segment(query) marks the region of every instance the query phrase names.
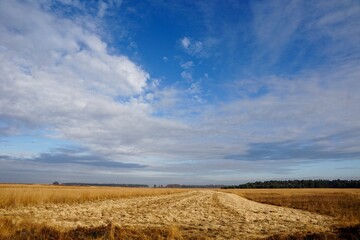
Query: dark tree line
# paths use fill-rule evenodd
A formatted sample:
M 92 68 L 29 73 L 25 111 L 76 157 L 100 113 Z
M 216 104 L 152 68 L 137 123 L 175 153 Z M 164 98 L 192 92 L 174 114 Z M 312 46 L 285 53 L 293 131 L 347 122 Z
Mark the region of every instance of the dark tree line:
M 292 180 L 278 181 L 274 180 L 270 181 L 262 181 L 252 182 L 244 184 L 222 187 L 225 189 L 238 189 L 236 188 L 242 189 L 247 188 L 245 189 L 254 188 L 360 188 L 360 180 L 324 180 L 320 179 L 318 180 Z

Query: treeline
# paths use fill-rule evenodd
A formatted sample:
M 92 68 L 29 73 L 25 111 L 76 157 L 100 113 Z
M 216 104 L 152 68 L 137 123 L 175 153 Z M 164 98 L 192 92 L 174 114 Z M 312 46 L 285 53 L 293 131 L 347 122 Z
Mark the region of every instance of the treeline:
M 292 180 L 278 181 L 274 180 L 270 181 L 260 181 L 237 185 L 223 187 L 223 189 L 240 189 L 263 188 L 360 188 L 360 180 L 324 180 L 318 179 L 320 180 Z
M 103 184 L 99 183 L 65 183 L 53 182 L 53 185 L 72 186 L 98 186 L 117 187 L 131 187 L 148 188 L 149 186 L 150 185 L 142 184 L 119 184 L 107 183 Z M 169 184 L 164 186 L 162 185 L 155 185 L 152 187 L 157 188 L 223 188 L 226 186 L 224 185 L 192 185 L 174 184 Z
M 56 184 L 56 182 L 52 183 L 55 185 L 73 186 L 100 186 L 117 187 L 141 187 L 146 188 L 150 186 L 143 184 L 111 184 L 113 183 L 108 184 L 92 183 L 68 183 Z

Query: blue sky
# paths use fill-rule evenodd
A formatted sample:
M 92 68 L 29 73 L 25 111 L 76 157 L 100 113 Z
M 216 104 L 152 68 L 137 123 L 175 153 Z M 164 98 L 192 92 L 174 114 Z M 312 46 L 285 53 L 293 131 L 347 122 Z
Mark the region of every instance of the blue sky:
M 94 182 L 164 184 L 172 183 L 191 184 L 236 184 L 249 181 L 276 179 L 358 179 L 360 171 L 360 5 L 359 1 L 173 1 L 152 0 L 136 1 L 119 0 L 115 1 L 95 0 L 19 1 L 1 0 L 0 8 L 0 182 Z

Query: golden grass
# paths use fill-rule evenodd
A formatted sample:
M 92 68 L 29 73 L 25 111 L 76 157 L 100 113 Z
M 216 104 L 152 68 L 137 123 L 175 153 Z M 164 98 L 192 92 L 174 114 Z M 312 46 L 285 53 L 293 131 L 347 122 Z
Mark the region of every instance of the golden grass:
M 83 239 L 110 240 L 121 239 L 144 240 L 148 240 L 152 239 L 163 240 L 197 239 L 199 240 L 204 238 L 200 236 L 196 236 L 188 238 L 183 236 L 180 230 L 177 226 L 172 226 L 160 228 L 149 228 L 123 227 L 115 226 L 110 222 L 106 225 L 94 227 L 78 227 L 74 229 L 66 230 L 45 225 L 35 224 L 28 220 L 24 220 L 21 222 L 15 223 L 10 219 L 0 219 L 0 240 L 36 240 L 41 239 L 45 240 L 49 239 L 56 240 L 74 240 Z
M 0 184 L 0 208 L 9 208 L 25 206 L 41 205 L 51 203 L 64 203 L 68 204 L 77 203 L 82 203 L 88 201 L 93 201 L 109 199 L 114 199 L 138 197 L 171 194 L 180 192 L 189 191 L 188 189 L 151 188 L 136 188 L 114 187 L 96 187 L 66 186 L 40 185 L 5 184 Z
M 90 239 L 103 240 L 178 240 L 210 240 L 210 238 L 196 234 L 189 234 L 185 232 L 177 226 L 175 225 L 159 227 L 147 227 L 143 228 L 134 226 L 117 226 L 110 222 L 105 225 L 90 227 L 83 227 L 79 226 L 72 229 L 50 226 L 43 224 L 35 223 L 29 219 L 16 220 L 8 218 L 0 218 L 0 240 L 49 240 L 47 239 L 56 240 L 86 240 Z
M 67 230 L 48 226 L 44 224 L 34 224 L 33 222 L 24 220 L 14 224 L 13 220 L 7 219 L 0 219 L 0 240 L 80 240 L 87 240 L 91 239 L 96 240 L 153 240 L 209 240 L 212 239 L 204 236 L 191 234 L 189 235 L 176 226 L 162 227 L 149 227 L 145 228 L 133 227 L 123 227 L 115 226 L 110 222 L 106 225 L 94 227 L 77 227 L 73 229 Z M 282 234 L 267 237 L 266 240 L 306 240 L 311 239 L 318 240 L 359 239 L 360 233 L 360 225 L 355 226 L 335 228 L 330 232 L 310 233 L 298 233 L 290 235 Z
M 114 187 L 94 187 L 41 185 L 9 184 L 0 184 L 0 208 L 13 208 L 25 206 L 34 206 L 46 204 L 56 203 L 70 204 L 101 200 L 127 198 L 131 198 L 160 195 L 164 195 L 188 191 L 190 189 L 154 188 L 136 188 Z M 178 227 L 172 226 L 165 228 L 147 228 L 121 227 L 114 226 L 110 223 L 106 226 L 93 227 L 91 228 L 80 227 L 70 230 L 63 228 L 58 228 L 37 224 L 30 220 L 25 219 L 19 220 L 2 217 L 0 220 L 0 240 L 5 239 L 57 239 L 61 240 L 84 239 L 137 239 L 141 240 L 152 239 L 183 239 L 181 232 Z M 195 238 L 199 240 L 204 238 Z
M 360 223 L 360 189 L 233 189 L 229 190 L 222 190 L 225 192 L 233 193 L 254 201 L 280 206 L 282 206 L 299 209 L 331 216 L 338 218 L 343 225 L 354 225 Z
M 315 236 L 298 235 L 286 236 L 273 236 L 268 239 L 274 240 L 295 239 L 319 239 L 324 240 L 341 239 L 356 239 L 360 234 L 360 189 L 232 189 L 221 191 L 233 193 L 258 202 L 300 209 L 337 217 L 343 225 L 329 233 L 310 233 Z M 0 219 L 0 240 L 5 239 L 56 239 L 61 240 L 86 239 L 206 239 L 202 236 L 187 235 L 186 231 L 175 226 L 169 226 L 160 228 L 148 227 L 142 228 L 138 227 L 114 226 L 111 222 L 107 225 L 88 228 L 84 227 L 78 227 L 74 229 L 59 228 L 36 224 L 30 219 L 13 219 L 5 216 Z M 61 203 L 68 204 L 111 199 L 128 198 L 160 195 L 188 191 L 192 189 L 131 188 L 109 187 L 84 187 L 41 185 L 0 184 L 0 208 L 11 208 L 25 206 L 33 206 L 51 203 Z M 350 234 L 348 238 L 343 234 Z

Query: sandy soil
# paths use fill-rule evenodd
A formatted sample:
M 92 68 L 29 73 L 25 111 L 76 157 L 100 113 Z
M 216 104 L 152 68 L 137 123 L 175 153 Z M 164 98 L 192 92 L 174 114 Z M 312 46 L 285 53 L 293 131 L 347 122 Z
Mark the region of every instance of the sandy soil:
M 45 223 L 49 225 L 70 228 L 77 226 L 98 226 L 112 221 L 115 225 L 124 226 L 149 227 L 178 226 L 186 236 L 201 235 L 216 239 L 254 239 L 280 233 L 291 233 L 305 231 L 325 231 L 335 222 L 332 218 L 304 211 L 258 203 L 248 200 L 236 195 L 208 190 L 200 190 L 163 196 L 158 196 L 113 200 L 109 200 L 70 205 L 64 204 L 51 204 L 39 207 L 24 207 L 10 210 L 0 209 L 0 217 L 5 216 L 20 220 L 26 218 L 39 223 Z

